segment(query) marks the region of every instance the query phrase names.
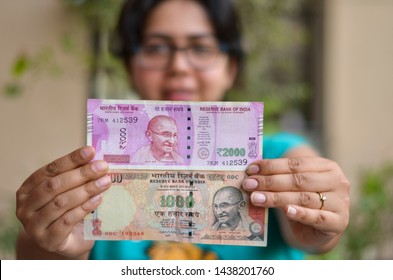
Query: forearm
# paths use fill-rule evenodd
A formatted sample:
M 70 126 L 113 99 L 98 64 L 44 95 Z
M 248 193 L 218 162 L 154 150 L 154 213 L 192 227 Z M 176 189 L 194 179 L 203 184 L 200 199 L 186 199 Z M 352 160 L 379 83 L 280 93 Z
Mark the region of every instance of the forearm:
M 70 259 L 58 254 L 47 251 L 40 247 L 28 236 L 26 232 L 22 229 L 18 237 L 17 243 L 16 254 L 16 258 L 19 259 L 30 260 L 34 259 L 55 260 L 63 260 Z M 90 252 L 86 252 L 76 259 L 88 259 L 89 253 Z

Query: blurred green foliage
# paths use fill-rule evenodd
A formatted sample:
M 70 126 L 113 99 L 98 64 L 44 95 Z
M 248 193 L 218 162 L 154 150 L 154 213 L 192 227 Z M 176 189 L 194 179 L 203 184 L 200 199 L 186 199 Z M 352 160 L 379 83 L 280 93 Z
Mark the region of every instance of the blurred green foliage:
M 327 259 L 346 259 L 351 260 L 374 259 L 393 259 L 393 244 L 392 240 L 393 232 L 393 221 L 392 217 L 393 209 L 393 162 L 388 162 L 377 168 L 362 171 L 360 177 L 360 184 L 357 190 L 358 192 L 351 207 L 349 225 L 340 243 L 333 251 L 321 256 L 313 256 L 310 258 Z
M 129 94 L 130 90 L 127 75 L 124 69 L 122 62 L 117 59 L 111 51 L 111 41 L 113 38 L 112 34 L 117 22 L 117 20 L 123 0 L 62 0 L 71 12 L 78 15 L 87 28 L 92 34 L 93 41 L 92 54 L 92 59 L 89 60 L 89 64 L 92 74 L 90 97 L 99 98 L 130 98 Z
M 14 59 L 12 63 L 10 68 L 9 73 L 10 78 L 8 82 L 3 85 L 3 92 L 6 96 L 11 97 L 16 97 L 23 93 L 25 84 L 31 83 L 38 77 L 45 75 L 50 76 L 54 76 L 59 75 L 62 71 L 56 60 L 56 56 L 55 53 L 51 47 L 42 47 L 38 52 L 33 54 L 25 52 L 18 54 Z
M 364 171 L 362 174 L 359 197 L 357 201 L 351 209 L 351 222 L 346 234 L 344 243 L 347 250 L 344 251 L 344 257 L 348 259 L 380 259 L 393 258 L 393 245 L 392 241 L 393 233 L 393 221 L 392 217 L 393 209 L 393 163 L 388 163 L 377 169 Z
M 89 27 L 94 30 L 108 31 L 112 30 L 115 25 L 117 21 L 117 17 L 122 4 L 125 1 L 121 0 L 62 0 L 68 8 L 79 14 L 81 17 Z
M 20 230 L 21 226 L 15 215 L 14 216 L 14 210 L 12 213 L 8 213 L 1 216 L 0 217 L 0 259 L 15 259 L 15 250 L 18 234 Z
M 253 100 L 265 102 L 265 117 L 275 118 L 283 112 L 292 108 L 300 109 L 310 96 L 310 86 L 304 77 L 304 53 L 310 41 L 310 31 L 303 21 L 302 14 L 307 5 L 312 5 L 311 1 L 299 0 L 279 0 L 275 1 L 267 0 L 240 0 L 236 2 L 241 16 L 244 35 L 244 44 L 247 55 L 246 69 L 244 75 L 244 88 L 230 92 L 230 98 L 236 100 Z

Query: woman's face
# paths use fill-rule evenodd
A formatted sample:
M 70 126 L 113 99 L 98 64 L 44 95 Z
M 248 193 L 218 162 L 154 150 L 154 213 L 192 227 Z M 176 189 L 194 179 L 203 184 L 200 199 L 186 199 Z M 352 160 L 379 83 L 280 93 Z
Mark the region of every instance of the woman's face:
M 225 93 L 233 84 L 237 69 L 235 65 L 226 54 L 219 52 L 213 63 L 201 70 L 194 67 L 185 51 L 176 50 L 164 69 L 155 69 L 155 67 L 146 67 L 146 62 L 141 62 L 140 54 L 136 54 L 130 61 L 130 77 L 133 87 L 142 99 L 155 100 L 207 101 L 217 101 L 222 100 Z M 214 36 L 214 30 L 204 9 L 197 3 L 193 1 L 175 0 L 169 0 L 157 5 L 146 22 L 143 35 L 143 45 L 150 47 L 154 50 L 153 55 L 166 49 L 193 47 L 199 57 L 203 57 L 205 48 L 218 47 L 218 43 Z M 149 56 L 151 52 L 146 52 Z

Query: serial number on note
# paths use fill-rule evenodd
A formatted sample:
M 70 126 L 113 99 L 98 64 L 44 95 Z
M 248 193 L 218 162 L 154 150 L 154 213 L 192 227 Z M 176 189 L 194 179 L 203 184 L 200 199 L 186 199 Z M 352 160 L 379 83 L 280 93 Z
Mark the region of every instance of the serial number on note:
M 118 118 L 97 118 L 97 123 L 111 123 L 109 122 L 115 123 L 126 124 L 130 124 L 137 123 L 138 121 L 138 117 L 120 117 Z
M 230 160 L 222 161 L 222 165 L 227 166 L 240 166 L 247 165 L 248 161 L 247 159 L 240 159 L 238 160 Z

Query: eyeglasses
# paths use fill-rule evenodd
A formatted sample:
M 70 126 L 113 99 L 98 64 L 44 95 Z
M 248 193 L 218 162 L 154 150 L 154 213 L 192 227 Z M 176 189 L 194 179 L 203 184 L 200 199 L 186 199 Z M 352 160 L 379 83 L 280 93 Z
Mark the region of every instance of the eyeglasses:
M 166 139 L 170 139 L 172 138 L 177 139 L 178 136 L 177 133 L 171 134 L 173 133 L 165 131 L 160 133 L 150 130 L 148 130 L 155 134 L 160 136 Z
M 143 44 L 135 49 L 137 62 L 143 69 L 150 70 L 163 70 L 167 69 L 172 61 L 176 51 L 181 51 L 185 53 L 188 61 L 193 68 L 202 71 L 214 67 L 220 54 L 226 51 L 222 45 L 221 47 L 211 44 L 196 44 L 183 48 L 179 48 L 167 43 L 150 43 L 148 44 Z
M 221 210 L 225 210 L 242 202 L 244 201 L 242 200 L 240 201 L 239 201 L 235 203 L 229 203 L 223 202 L 225 203 L 220 203 L 219 205 L 215 204 L 213 204 L 213 208 L 214 210 L 218 210 L 218 208 Z

